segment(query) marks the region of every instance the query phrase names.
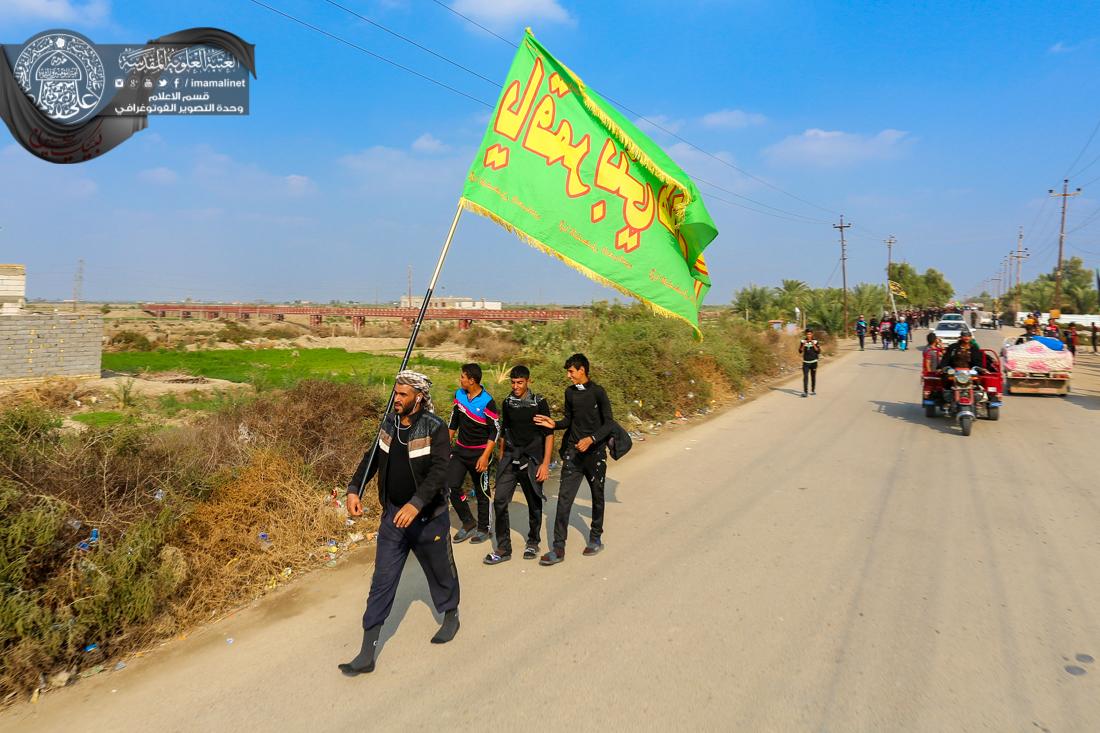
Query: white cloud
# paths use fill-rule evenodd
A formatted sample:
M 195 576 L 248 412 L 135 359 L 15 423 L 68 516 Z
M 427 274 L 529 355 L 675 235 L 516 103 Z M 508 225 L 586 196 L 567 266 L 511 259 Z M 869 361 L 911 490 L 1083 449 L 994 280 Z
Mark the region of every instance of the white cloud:
M 1073 53 L 1083 49 L 1092 48 L 1096 43 L 1098 39 L 1095 37 L 1090 37 L 1075 43 L 1071 43 L 1059 40 L 1047 49 L 1047 53 L 1054 55 Z
M 497 30 L 510 30 L 520 23 L 530 25 L 538 21 L 560 23 L 573 23 L 575 19 L 555 0 L 455 0 L 451 4 L 453 9 Z
M 413 142 L 411 146 L 413 151 L 423 153 L 439 153 L 447 151 L 449 147 L 429 133 L 424 133 Z
M 172 169 L 165 167 L 152 168 L 138 172 L 138 178 L 143 182 L 156 185 L 169 185 L 175 183 L 178 179 L 178 174 Z
M 653 115 L 646 115 L 644 119 L 640 118 L 633 121 L 644 132 L 651 135 L 667 131 L 673 133 L 677 133 L 684 127 L 684 120 L 680 119 L 674 119 L 662 114 L 657 114 Z M 660 126 L 661 130 L 655 126 Z
M 799 135 L 790 136 L 764 150 L 764 155 L 773 162 L 805 164 L 827 167 L 895 158 L 902 154 L 912 141 L 908 132 L 892 129 L 886 129 L 872 136 L 836 131 L 809 129 Z
M 313 193 L 316 189 L 316 185 L 312 179 L 307 176 L 296 174 L 290 174 L 283 178 L 286 190 L 291 196 L 304 196 Z
M 736 109 L 724 109 L 713 112 L 704 115 L 701 119 L 703 125 L 710 128 L 737 129 L 761 125 L 768 121 L 764 115 Z
M 0 20 L 35 20 L 47 22 L 96 25 L 102 25 L 108 20 L 111 9 L 110 0 L 87 0 L 83 3 L 72 0 L 3 0 L 0 4 Z

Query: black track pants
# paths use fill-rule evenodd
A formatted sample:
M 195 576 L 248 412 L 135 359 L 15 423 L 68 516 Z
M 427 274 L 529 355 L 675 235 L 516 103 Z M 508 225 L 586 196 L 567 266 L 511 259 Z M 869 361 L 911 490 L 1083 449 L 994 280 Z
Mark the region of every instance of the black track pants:
M 571 510 L 583 478 L 588 482 L 592 496 L 592 519 L 589 536 L 591 541 L 602 537 L 605 506 L 604 488 L 607 467 L 605 450 L 602 446 L 598 448 L 592 446 L 587 452 L 581 453 L 572 448 L 567 451 L 563 463 L 559 487 L 554 528 L 553 548 L 558 551 L 564 551 Z
M 390 504 L 383 515 L 378 532 L 375 567 L 363 622 L 364 630 L 383 623 L 390 613 L 409 551 L 414 554 L 426 576 L 433 604 L 439 613 L 457 609 L 459 601 L 459 582 L 451 546 L 449 512 L 445 511 L 437 517 L 425 521 L 418 517 L 405 529 L 395 527 L 393 520 L 399 508 Z
M 472 478 L 477 505 L 477 513 L 476 528 L 482 532 L 488 532 L 490 528 L 490 500 L 488 494 L 488 472 L 477 472 L 476 465 L 484 449 L 455 447 L 452 451 L 446 473 L 445 484 L 448 490 L 451 503 L 461 522 L 463 527 L 472 527 L 475 523 L 474 518 L 462 489 L 467 474 Z
M 806 363 L 804 362 L 802 366 L 803 372 L 803 392 L 816 391 L 816 379 L 817 363 Z M 809 390 L 807 387 L 809 384 Z
M 527 543 L 537 546 L 540 542 L 544 499 L 541 484 L 535 483 L 535 473 L 538 467 L 531 458 L 522 458 L 517 466 L 506 453 L 495 486 L 493 504 L 496 523 L 497 550 L 498 554 L 511 554 L 509 506 L 517 485 L 521 487 L 528 507 L 529 523 Z

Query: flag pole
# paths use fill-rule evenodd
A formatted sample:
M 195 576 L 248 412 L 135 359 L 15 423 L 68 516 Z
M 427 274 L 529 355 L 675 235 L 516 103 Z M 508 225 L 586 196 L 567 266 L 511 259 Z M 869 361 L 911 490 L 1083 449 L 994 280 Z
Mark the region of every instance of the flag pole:
M 417 316 L 413 324 L 411 334 L 398 371 L 404 371 L 407 367 L 415 347 L 416 341 L 440 275 L 445 260 L 450 248 L 463 208 L 460 201 L 458 206 L 429 283 Z M 366 465 L 368 469 L 364 471 L 357 494 L 362 497 L 370 467 L 376 458 L 380 428 L 372 444 Z M 382 414 L 382 421 L 393 407 L 396 383 L 391 391 L 385 408 Z

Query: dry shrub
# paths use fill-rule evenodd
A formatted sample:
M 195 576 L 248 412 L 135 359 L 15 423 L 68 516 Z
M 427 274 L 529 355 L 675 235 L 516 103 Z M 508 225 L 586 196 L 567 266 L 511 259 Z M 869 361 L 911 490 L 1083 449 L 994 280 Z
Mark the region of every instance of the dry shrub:
M 352 474 L 368 441 L 372 439 L 381 416 L 383 398 L 379 392 L 357 384 L 306 380 L 287 391 L 237 405 L 208 419 L 204 432 L 212 453 L 239 449 L 243 436 L 248 444 L 277 444 L 289 451 L 309 467 L 315 478 L 327 485 L 343 484 Z
M 473 358 L 482 361 L 497 363 L 512 361 L 518 356 L 522 349 L 520 344 L 508 336 L 503 334 L 489 332 L 474 344 Z
M 89 393 L 77 379 L 55 378 L 25 388 L 11 391 L 0 396 L 0 407 L 29 403 L 48 409 L 66 409 L 74 406 L 74 401 Z
M 380 322 L 368 323 L 361 327 L 358 335 L 362 337 L 391 338 L 399 337 L 407 339 L 410 334 L 410 326 L 404 322 L 398 321 L 386 321 Z
M 329 505 L 310 478 L 308 469 L 301 461 L 270 448 L 261 448 L 252 453 L 249 462 L 216 488 L 206 501 L 196 505 L 179 527 L 176 542 L 189 563 L 186 595 L 179 600 L 176 615 L 182 620 L 193 620 L 250 600 L 273 582 L 287 566 L 297 570 L 325 559 L 324 545 L 341 534 L 344 523 L 343 510 Z M 266 533 L 268 542 L 261 541 L 260 533 Z
M 169 634 L 185 622 L 251 599 L 289 566 L 295 571 L 322 561 L 322 545 L 326 539 L 342 539 L 343 511 L 327 505 L 332 488 L 344 486 L 378 424 L 383 396 L 361 385 L 306 381 L 285 392 L 269 394 L 186 425 L 157 430 L 134 419 L 106 428 L 92 428 L 78 435 L 62 435 L 56 415 L 30 401 L 0 413 L 0 701 L 35 688 L 40 675 L 64 668 L 85 668 Z M 272 548 L 265 551 L 257 539 L 261 531 L 271 535 Z M 93 528 L 98 530 L 99 541 L 80 548 Z M 81 651 L 88 642 L 100 645 L 93 655 Z M 377 517 L 377 502 L 370 501 L 371 518 Z
M 418 345 L 429 348 L 438 347 L 449 340 L 453 340 L 455 329 L 449 326 L 437 325 L 427 329 L 423 329 L 418 335 L 417 340 Z

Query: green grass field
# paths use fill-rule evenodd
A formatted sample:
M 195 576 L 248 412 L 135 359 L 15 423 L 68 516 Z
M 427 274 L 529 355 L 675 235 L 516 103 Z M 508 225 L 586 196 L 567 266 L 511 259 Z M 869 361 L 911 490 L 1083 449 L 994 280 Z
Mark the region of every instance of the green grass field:
M 191 375 L 251 384 L 258 390 L 289 388 L 304 379 L 322 379 L 334 381 L 351 381 L 374 385 L 391 384 L 400 362 L 399 357 L 362 353 L 351 353 L 341 349 L 297 349 L 221 350 L 186 352 L 170 351 L 105 353 L 102 359 L 103 368 L 112 372 L 129 373 L 181 372 Z M 433 398 L 439 398 L 457 385 L 460 362 L 414 356 L 409 367 L 423 372 L 434 380 Z

